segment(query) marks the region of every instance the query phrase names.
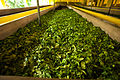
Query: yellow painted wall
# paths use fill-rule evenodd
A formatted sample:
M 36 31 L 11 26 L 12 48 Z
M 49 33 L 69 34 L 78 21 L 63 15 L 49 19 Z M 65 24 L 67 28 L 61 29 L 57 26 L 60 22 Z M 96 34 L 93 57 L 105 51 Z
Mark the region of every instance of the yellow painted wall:
M 106 4 L 106 7 L 110 7 L 112 0 L 104 0 L 104 4 Z M 120 0 L 114 0 L 113 3 L 115 7 L 117 4 L 120 4 Z
M 85 2 L 85 0 L 55 0 L 55 2 L 81 2 L 81 3 L 84 3 Z M 54 0 L 49 0 L 49 3 L 53 2 Z M 87 0 L 86 0 L 87 1 Z
M 86 1 L 88 2 L 86 2 L 87 4 L 88 6 L 89 2 L 93 1 L 92 0 L 56 0 L 54 1 L 56 2 L 81 2 L 83 5 L 85 2 Z M 97 6 L 103 6 L 101 5 L 106 4 L 106 7 L 109 7 L 112 0 L 98 0 L 97 2 Z M 120 0 L 117 0 L 115 3 L 115 0 L 114 0 L 113 4 L 116 5 L 116 4 L 120 4 Z M 51 2 L 55 0 L 53 0 L 49 0 L 49 2 Z
M 84 2 L 84 0 L 56 0 L 56 2 Z
M 80 0 L 81 3 L 84 4 L 84 0 Z
M 116 0 L 114 0 L 113 3 L 114 5 L 116 1 Z
M 97 1 L 97 6 L 101 5 L 100 4 L 100 0 Z
M 90 0 L 87 0 L 87 5 L 89 5 Z
M 107 4 L 107 6 L 109 6 L 111 1 L 112 0 L 98 0 L 97 2 L 97 6 L 102 6 L 102 4 Z M 56 2 L 81 2 L 83 5 L 85 2 L 85 0 L 60 0 L 56 0 Z M 117 0 L 116 3 L 116 4 L 120 4 L 120 0 Z M 86 0 L 87 2 L 87 6 L 88 4 L 91 0 Z M 113 4 L 115 4 L 115 0 L 114 0 Z M 52 0 L 50 0 L 50 1 L 51 1 Z M 99 2 L 100 2 L 100 3 L 99 4 Z
M 113 3 L 115 7 L 116 6 L 119 4 L 120 6 L 120 0 L 117 0 L 115 4 L 115 2 Z
M 117 0 L 116 4 L 120 4 L 120 0 Z
M 100 5 L 101 7 L 103 5 L 104 1 L 105 0 L 101 0 Z
M 107 4 L 108 0 L 104 0 L 104 4 Z

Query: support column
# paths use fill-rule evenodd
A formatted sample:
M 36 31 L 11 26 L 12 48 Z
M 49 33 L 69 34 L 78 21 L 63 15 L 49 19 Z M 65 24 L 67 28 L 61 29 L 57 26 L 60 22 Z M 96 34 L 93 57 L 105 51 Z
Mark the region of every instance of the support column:
M 40 15 L 40 11 L 39 4 L 39 0 L 37 0 L 37 4 L 38 14 L 38 18 L 39 26 L 41 26 Z
M 83 3 L 86 7 L 87 4 L 87 0 L 84 0 Z
M 119 0 L 115 0 L 114 6 L 117 6 L 117 3 L 119 3 Z
M 90 0 L 87 0 L 87 7 L 89 4 Z
M 55 0 L 54 1 L 54 12 L 55 10 Z
M 101 0 L 98 0 L 97 3 L 97 7 L 99 7 Z
M 101 0 L 100 5 L 101 8 L 104 2 L 104 0 Z
M 108 0 L 106 7 L 110 7 L 112 3 L 112 0 Z
M 93 0 L 91 0 L 91 10 L 93 5 Z

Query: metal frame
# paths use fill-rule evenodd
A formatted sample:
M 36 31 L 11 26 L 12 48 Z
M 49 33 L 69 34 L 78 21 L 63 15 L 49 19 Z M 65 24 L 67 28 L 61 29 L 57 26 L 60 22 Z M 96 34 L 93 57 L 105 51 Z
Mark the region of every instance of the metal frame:
M 54 12 L 55 10 L 55 0 L 54 1 Z
M 109 16 L 113 3 L 114 0 L 112 0 L 111 4 L 109 8 L 108 14 Z
M 40 9 L 39 4 L 39 0 L 37 0 L 37 4 L 38 14 L 38 18 L 39 26 L 41 26 L 40 15 Z

